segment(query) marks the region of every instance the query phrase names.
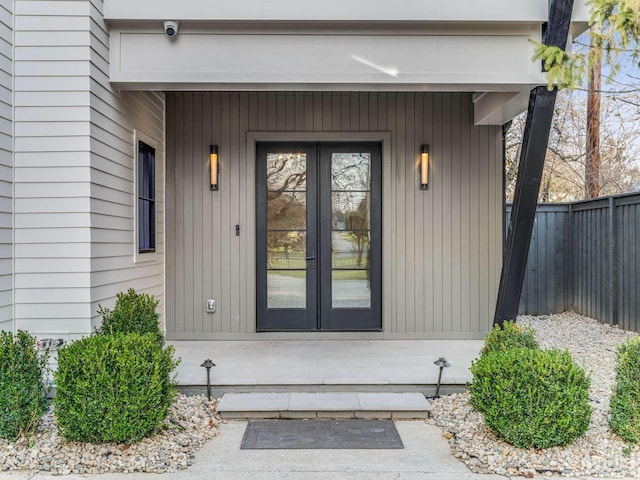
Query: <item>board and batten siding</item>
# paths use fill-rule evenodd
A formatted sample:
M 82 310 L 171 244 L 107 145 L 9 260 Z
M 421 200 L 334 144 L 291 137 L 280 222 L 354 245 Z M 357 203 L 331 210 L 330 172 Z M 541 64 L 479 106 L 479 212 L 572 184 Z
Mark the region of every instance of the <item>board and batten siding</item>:
M 108 34 L 102 18 L 101 0 L 56 1 L 16 0 L 15 39 L 15 326 L 38 335 L 72 339 L 89 332 L 101 320 L 97 314 L 98 303 L 111 308 L 116 293 L 131 287 L 162 297 L 163 260 L 161 239 L 157 259 L 149 263 L 134 264 L 134 128 L 157 140 L 158 186 L 158 238 L 162 239 L 164 96 L 160 93 L 118 93 L 111 90 L 108 80 Z
M 0 330 L 13 331 L 13 325 L 13 0 L 3 0 L 0 4 Z
M 301 92 L 188 92 L 167 94 L 167 132 L 166 213 L 167 217 L 166 300 L 167 337 L 172 339 L 293 338 L 301 334 L 255 333 L 255 154 L 251 139 L 289 140 L 293 138 L 315 140 L 379 138 L 383 143 L 383 333 L 352 334 L 310 334 L 304 338 L 481 338 L 491 327 L 501 267 L 502 191 L 501 130 L 499 126 L 473 126 L 472 94 L 448 93 Z M 220 145 L 220 191 L 209 191 L 207 161 L 209 144 Z M 429 190 L 419 190 L 417 168 L 420 144 L 430 144 L 431 164 Z M 205 312 L 206 298 L 217 299 L 217 312 L 211 315 Z M 235 225 L 240 225 L 240 236 L 235 236 Z

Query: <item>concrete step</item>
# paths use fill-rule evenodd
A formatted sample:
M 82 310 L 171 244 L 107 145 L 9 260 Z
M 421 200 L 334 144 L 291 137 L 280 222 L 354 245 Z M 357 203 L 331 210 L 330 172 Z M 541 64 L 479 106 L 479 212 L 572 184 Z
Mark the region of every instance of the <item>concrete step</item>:
M 324 418 L 387 418 L 406 419 L 427 418 L 432 407 L 423 394 L 415 392 L 392 393 L 391 392 L 298 392 L 258 393 L 224 393 L 218 404 L 218 411 L 222 418 L 231 419 L 270 419 L 274 418 L 293 419 Z

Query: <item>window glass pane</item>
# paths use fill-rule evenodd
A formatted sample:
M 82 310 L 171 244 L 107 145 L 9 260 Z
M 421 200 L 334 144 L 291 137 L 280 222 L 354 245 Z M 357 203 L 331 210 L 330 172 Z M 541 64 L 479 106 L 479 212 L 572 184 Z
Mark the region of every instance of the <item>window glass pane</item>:
M 139 250 L 141 251 L 146 250 L 147 251 L 155 249 L 155 223 L 155 207 L 154 202 L 146 200 L 140 199 L 138 203 L 138 221 L 139 243 Z
M 370 308 L 371 304 L 370 278 L 370 271 L 366 270 L 332 270 L 332 308 Z
M 155 251 L 155 149 L 141 141 L 138 141 L 138 160 L 137 165 L 138 169 L 137 173 L 138 181 L 137 187 L 138 203 L 138 252 L 145 252 Z
M 267 308 L 306 308 L 306 271 L 300 270 L 267 270 Z
M 302 153 L 267 153 L 267 188 L 272 191 L 291 190 L 306 190 L 306 154 Z
M 267 229 L 272 230 L 292 230 L 290 229 L 302 230 L 306 229 L 306 192 L 271 192 L 267 194 Z
M 366 269 L 370 268 L 371 259 L 369 255 L 370 233 L 367 229 L 358 231 L 332 231 L 332 268 L 337 269 Z
M 139 142 L 138 167 L 138 195 L 143 198 L 154 199 L 155 195 L 155 149 L 147 145 L 143 142 Z
M 366 192 L 332 192 L 332 229 L 337 230 L 369 230 L 370 209 L 369 204 L 369 194 Z
M 370 171 L 371 153 L 333 153 L 331 157 L 332 190 L 370 190 Z

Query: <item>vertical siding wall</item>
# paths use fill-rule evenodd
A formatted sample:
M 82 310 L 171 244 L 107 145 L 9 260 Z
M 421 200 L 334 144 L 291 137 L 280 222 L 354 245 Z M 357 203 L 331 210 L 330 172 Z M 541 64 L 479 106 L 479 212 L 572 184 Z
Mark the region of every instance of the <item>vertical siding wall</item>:
M 56 334 L 66 339 L 90 332 L 97 319 L 97 303 L 111 307 L 116 292 L 132 287 L 162 295 L 163 258 L 161 253 L 153 264 L 133 264 L 133 129 L 137 128 L 158 140 L 159 164 L 163 165 L 163 95 L 141 93 L 117 95 L 108 86 L 108 40 L 101 13 L 102 1 L 38 1 L 16 0 L 15 99 L 15 299 L 16 327 L 38 334 Z M 160 198 L 160 221 L 162 225 L 162 202 Z
M 167 322 L 169 338 L 255 338 L 255 272 L 255 211 L 253 200 L 255 159 L 247 147 L 247 132 L 390 132 L 390 155 L 383 158 L 383 257 L 388 267 L 383 273 L 383 322 L 385 338 L 472 338 L 490 329 L 501 267 L 502 186 L 500 126 L 473 126 L 472 103 L 470 94 L 277 92 L 273 93 L 170 93 L 167 98 Z M 220 145 L 221 181 L 220 192 L 209 192 L 206 160 L 211 143 Z M 428 191 L 418 189 L 417 160 L 422 143 L 430 144 L 432 164 Z M 205 314 L 205 299 L 218 299 L 217 313 Z M 234 224 L 241 225 L 241 237 L 235 237 Z
M 5 0 L 0 3 L 0 330 L 13 330 L 13 201 L 13 0 Z

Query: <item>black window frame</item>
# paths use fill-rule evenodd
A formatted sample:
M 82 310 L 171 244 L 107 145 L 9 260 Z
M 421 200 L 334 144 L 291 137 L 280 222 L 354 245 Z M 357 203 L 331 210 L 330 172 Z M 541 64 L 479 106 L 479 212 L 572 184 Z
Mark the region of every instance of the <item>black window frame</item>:
M 155 148 L 142 140 L 138 140 L 137 153 L 137 182 L 136 186 L 137 208 L 137 254 L 156 253 L 156 214 L 155 210 L 156 198 L 155 175 L 156 159 Z M 147 206 L 149 211 L 144 211 Z

